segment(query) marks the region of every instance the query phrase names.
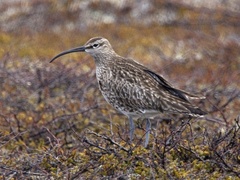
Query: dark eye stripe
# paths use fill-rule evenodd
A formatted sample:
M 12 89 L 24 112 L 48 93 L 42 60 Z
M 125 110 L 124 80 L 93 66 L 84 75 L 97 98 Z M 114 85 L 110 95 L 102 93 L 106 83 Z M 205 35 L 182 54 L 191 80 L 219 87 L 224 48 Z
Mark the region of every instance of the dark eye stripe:
M 92 48 L 96 48 L 101 46 L 105 44 L 103 43 L 94 43 L 94 44 L 89 47 Z
M 99 46 L 99 44 L 93 44 L 92 47 L 95 48 Z

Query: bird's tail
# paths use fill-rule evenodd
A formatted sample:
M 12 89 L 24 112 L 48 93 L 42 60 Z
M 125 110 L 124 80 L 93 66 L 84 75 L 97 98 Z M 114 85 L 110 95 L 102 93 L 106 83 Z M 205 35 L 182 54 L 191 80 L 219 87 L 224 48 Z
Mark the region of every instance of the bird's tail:
M 161 106 L 163 107 L 163 111 L 175 113 L 184 114 L 195 117 L 200 117 L 208 113 L 202 110 L 196 106 L 192 105 L 189 101 L 184 101 L 181 99 L 173 97 L 169 98 L 166 102 L 165 100 L 165 106 Z
M 203 116 L 207 114 L 206 112 L 197 107 L 189 107 L 188 109 L 190 110 L 190 114 L 189 115 L 194 117 L 198 117 Z
M 206 97 L 205 96 L 195 95 L 192 94 L 183 90 L 180 90 L 178 89 L 180 92 L 186 96 L 188 100 L 191 99 L 205 99 Z

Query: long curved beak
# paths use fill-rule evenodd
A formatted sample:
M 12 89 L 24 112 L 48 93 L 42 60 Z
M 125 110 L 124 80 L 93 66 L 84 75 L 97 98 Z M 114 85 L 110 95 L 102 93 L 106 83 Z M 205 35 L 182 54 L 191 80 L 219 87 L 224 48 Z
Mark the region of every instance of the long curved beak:
M 86 48 L 85 46 L 81 46 L 81 47 L 74 48 L 69 50 L 64 51 L 57 55 L 53 58 L 51 59 L 50 64 L 52 62 L 59 57 L 64 55 L 67 54 L 77 52 L 84 52 Z

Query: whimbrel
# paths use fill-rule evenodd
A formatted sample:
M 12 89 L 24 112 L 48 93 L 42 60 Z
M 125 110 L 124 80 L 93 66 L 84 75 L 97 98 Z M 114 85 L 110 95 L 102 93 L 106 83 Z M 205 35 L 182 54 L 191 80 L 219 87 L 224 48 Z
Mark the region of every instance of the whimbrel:
M 131 59 L 122 57 L 115 52 L 107 39 L 100 37 L 96 37 L 89 40 L 85 45 L 65 51 L 55 56 L 50 62 L 52 62 L 59 57 L 63 55 L 75 52 L 85 52 L 89 54 L 94 58 L 96 66 L 96 75 L 99 87 L 100 90 L 106 101 L 123 114 L 128 117 L 130 126 L 130 141 L 132 141 L 134 133 L 134 125 L 133 118 L 146 118 L 146 134 L 144 146 L 148 145 L 151 123 L 149 119 L 155 117 L 161 113 L 184 114 L 195 117 L 204 115 L 206 113 L 189 102 L 189 99 L 198 97 L 189 93 L 174 87 L 166 80 L 162 77 L 139 63 Z

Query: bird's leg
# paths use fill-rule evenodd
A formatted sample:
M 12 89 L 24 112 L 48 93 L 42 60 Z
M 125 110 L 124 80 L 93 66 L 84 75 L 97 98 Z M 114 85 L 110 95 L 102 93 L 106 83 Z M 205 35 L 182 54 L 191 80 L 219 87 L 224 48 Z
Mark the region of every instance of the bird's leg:
M 130 142 L 132 142 L 134 134 L 134 130 L 135 130 L 133 118 L 130 116 L 129 115 L 129 119 L 130 131 Z
M 144 146 L 146 148 L 148 144 L 149 140 L 149 137 L 151 129 L 151 123 L 150 119 L 146 119 L 146 134 Z

